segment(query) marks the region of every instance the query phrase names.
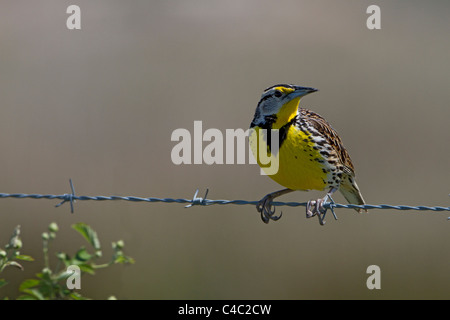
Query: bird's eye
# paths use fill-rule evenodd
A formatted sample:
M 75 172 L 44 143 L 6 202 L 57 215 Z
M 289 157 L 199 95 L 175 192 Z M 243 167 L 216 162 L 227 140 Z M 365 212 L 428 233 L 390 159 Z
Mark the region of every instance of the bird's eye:
M 277 97 L 281 97 L 282 95 L 282 93 L 281 92 L 277 90 L 276 92 L 275 90 L 274 96 Z

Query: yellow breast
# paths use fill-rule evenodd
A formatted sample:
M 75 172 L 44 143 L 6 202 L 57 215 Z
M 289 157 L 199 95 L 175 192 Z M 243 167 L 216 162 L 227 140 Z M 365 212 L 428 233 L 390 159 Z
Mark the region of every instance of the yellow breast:
M 254 128 L 256 129 L 249 137 L 251 148 L 254 156 L 260 166 L 268 173 L 269 177 L 284 187 L 294 190 L 323 190 L 327 187 L 326 182 L 327 175 L 323 170 L 323 157 L 318 150 L 314 149 L 315 145 L 308 132 L 304 132 L 292 124 L 287 131 L 285 140 L 282 143 L 277 154 L 270 155 L 275 158 L 271 161 L 278 161 L 278 171 L 274 174 L 270 175 L 265 169 L 259 160 L 258 153 L 258 140 L 259 128 Z M 259 138 L 259 146 L 267 150 L 266 140 Z

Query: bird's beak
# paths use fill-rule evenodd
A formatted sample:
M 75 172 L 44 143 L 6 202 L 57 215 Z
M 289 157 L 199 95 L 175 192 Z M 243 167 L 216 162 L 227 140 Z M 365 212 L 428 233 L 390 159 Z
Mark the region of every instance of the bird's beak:
M 288 95 L 290 99 L 293 99 L 298 97 L 302 97 L 308 94 L 318 91 L 318 89 L 313 88 L 309 87 L 305 87 L 295 86 L 294 88 L 295 90 Z

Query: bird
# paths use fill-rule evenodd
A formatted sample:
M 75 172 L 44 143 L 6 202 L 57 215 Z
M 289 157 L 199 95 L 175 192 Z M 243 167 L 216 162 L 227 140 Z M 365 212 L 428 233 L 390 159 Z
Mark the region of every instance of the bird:
M 324 225 L 325 210 L 324 205 L 328 200 L 332 200 L 331 196 L 338 190 L 350 204 L 366 205 L 355 179 L 355 171 L 352 161 L 337 132 L 322 116 L 310 110 L 299 106 L 301 98 L 311 93 L 317 92 L 319 89 L 288 84 L 278 84 L 265 89 L 257 105 L 253 120 L 250 125 L 249 143 L 253 154 L 257 162 L 269 177 L 285 188 L 268 194 L 260 200 L 256 206 L 263 222 L 267 223 L 271 220 L 277 221 L 282 215 L 276 215 L 273 200 L 278 197 L 294 191 L 327 190 L 325 198 L 307 201 L 306 209 L 306 218 L 317 216 L 320 224 Z M 261 149 L 267 151 L 267 155 L 277 160 L 278 166 L 276 172 L 268 172 L 266 162 L 262 162 L 258 157 L 261 153 Z M 275 145 L 276 137 L 272 138 L 271 131 L 277 131 L 279 144 Z M 357 213 L 368 212 L 364 209 L 356 208 Z

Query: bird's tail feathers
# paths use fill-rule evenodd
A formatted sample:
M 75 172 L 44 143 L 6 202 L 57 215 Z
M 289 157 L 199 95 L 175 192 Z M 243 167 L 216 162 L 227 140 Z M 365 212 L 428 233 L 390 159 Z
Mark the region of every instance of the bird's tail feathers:
M 365 205 L 365 202 L 362 196 L 357 184 L 353 177 L 347 177 L 342 180 L 339 190 L 347 201 L 351 204 L 361 205 Z M 368 213 L 367 209 L 354 209 L 359 213 Z

